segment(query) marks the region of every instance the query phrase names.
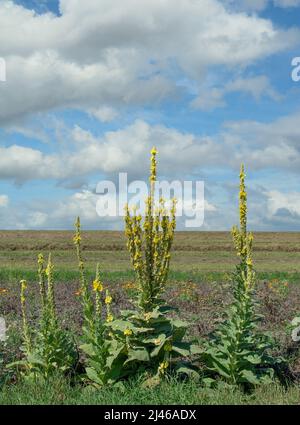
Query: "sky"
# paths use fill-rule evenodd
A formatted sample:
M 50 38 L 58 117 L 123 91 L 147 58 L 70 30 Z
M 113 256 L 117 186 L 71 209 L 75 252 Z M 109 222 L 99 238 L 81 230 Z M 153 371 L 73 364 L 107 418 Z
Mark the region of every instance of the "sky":
M 238 184 L 240 163 L 245 163 L 249 204 L 249 228 L 259 231 L 300 231 L 300 82 L 292 79 L 292 59 L 300 56 L 300 0 L 177 0 L 174 7 L 174 0 L 20 0 L 12 1 L 0 0 L 0 57 L 6 61 L 6 82 L 0 82 L 0 229 L 71 229 L 78 214 L 85 229 L 122 229 L 122 218 L 98 217 L 96 210 L 97 199 L 96 186 L 100 180 L 118 181 L 119 172 L 127 172 L 129 181 L 147 178 L 150 149 L 155 145 L 158 150 L 158 174 L 161 179 L 205 181 L 205 217 L 203 225 L 195 230 L 229 230 L 238 220 Z M 184 230 L 184 222 L 180 219 L 177 228 Z

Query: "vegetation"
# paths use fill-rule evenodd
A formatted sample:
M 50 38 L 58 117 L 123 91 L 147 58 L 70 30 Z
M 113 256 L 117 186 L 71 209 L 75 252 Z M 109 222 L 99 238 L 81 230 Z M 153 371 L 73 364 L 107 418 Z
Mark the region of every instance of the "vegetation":
M 50 254 L 46 269 L 41 253 L 38 258 L 38 285 L 28 284 L 36 280 L 30 269 L 23 272 L 27 280 L 21 279 L 21 303 L 18 311 L 9 288 L 0 288 L 0 306 L 10 326 L 8 339 L 1 343 L 0 381 L 3 385 L 0 402 L 4 403 L 8 400 L 26 400 L 26 388 L 33 380 L 36 387 L 43 388 L 43 402 L 60 403 L 109 402 L 115 398 L 120 402 L 134 404 L 135 394 L 144 394 L 148 403 L 168 402 L 162 394 L 169 392 L 169 402 L 209 404 L 219 399 L 228 404 L 232 400 L 238 403 L 258 402 L 257 394 L 261 394 L 259 387 L 271 385 L 275 400 L 282 400 L 284 391 L 276 379 L 278 364 L 285 368 L 287 392 L 292 404 L 297 391 L 299 347 L 291 338 L 291 330 L 286 327 L 297 312 L 298 287 L 290 288 L 298 279 L 298 274 L 255 274 L 252 249 L 253 235 L 247 231 L 247 198 L 243 166 L 240 175 L 240 226 L 232 231 L 238 262 L 233 276 L 225 272 L 210 273 L 184 269 L 169 271 L 176 222 L 175 218 L 176 204 L 174 199 L 169 212 L 163 199 L 155 206 L 154 195 L 157 167 L 156 158 L 157 152 L 154 148 L 151 153 L 150 188 L 144 221 L 137 213 L 126 208 L 125 231 L 133 272 L 120 271 L 100 272 L 98 261 L 92 276 L 91 261 L 83 259 L 90 253 L 83 242 L 88 234 L 82 233 L 79 217 L 75 223 L 76 230 L 73 239 L 77 255 L 79 274 L 79 286 L 69 285 L 77 278 L 72 270 L 60 270 L 55 277 Z M 69 307 L 69 317 L 63 316 L 58 308 L 67 298 Z M 50 393 L 57 385 L 66 388 L 60 399 Z M 65 294 L 57 305 L 60 292 L 67 291 L 70 296 L 70 287 L 73 292 L 73 302 Z M 12 284 L 18 277 L 20 272 L 16 270 L 8 276 Z M 20 339 L 18 316 L 22 322 L 22 335 Z M 266 333 L 272 323 L 273 339 Z M 0 279 L 7 279 L 7 271 L 3 270 Z M 127 394 L 129 388 L 135 388 L 130 398 Z M 121 281 L 122 294 L 116 290 Z M 21 351 L 15 348 L 21 341 Z M 156 388 L 151 394 L 147 387 Z M 28 295 L 31 307 L 28 314 Z M 35 307 L 38 295 L 39 307 Z M 54 286 L 58 278 L 62 281 Z M 247 395 L 244 389 L 252 391 Z M 258 282 L 267 277 L 268 281 Z
M 255 298 L 256 280 L 253 264 L 252 255 L 253 234 L 247 231 L 247 196 L 246 192 L 244 167 L 242 165 L 240 176 L 239 208 L 240 214 L 240 228 L 234 227 L 232 231 L 233 238 L 239 261 L 232 279 L 233 300 L 226 312 L 226 320 L 219 325 L 207 347 L 203 357 L 210 370 L 217 373 L 232 385 L 243 384 L 250 385 L 257 385 L 261 383 L 270 383 L 274 376 L 274 364 L 279 363 L 280 359 L 273 359 L 268 353 L 272 347 L 271 339 L 266 335 L 259 333 L 257 323 L 261 318 L 257 312 L 257 302 Z
M 41 253 L 38 258 L 38 263 L 40 294 L 41 309 L 40 310 L 40 320 L 37 328 L 31 329 L 28 324 L 26 305 L 26 297 L 27 281 L 21 280 L 21 305 L 23 328 L 23 344 L 21 348 L 24 354 L 24 358 L 8 365 L 9 368 L 16 366 L 20 369 L 21 375 L 27 379 L 35 380 L 38 379 L 47 379 L 52 375 L 58 371 L 68 373 L 74 369 L 78 361 L 78 355 L 75 343 L 72 336 L 60 326 L 55 304 L 53 274 L 53 267 L 50 254 L 46 270 L 44 267 L 44 259 Z M 44 281 L 47 276 L 47 289 Z

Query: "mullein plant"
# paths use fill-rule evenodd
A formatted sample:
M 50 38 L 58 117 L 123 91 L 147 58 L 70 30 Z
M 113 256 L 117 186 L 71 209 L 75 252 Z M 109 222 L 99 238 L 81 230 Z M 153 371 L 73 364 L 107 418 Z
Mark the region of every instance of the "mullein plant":
M 216 376 L 221 376 L 229 385 L 241 385 L 246 387 L 269 382 L 273 379 L 276 360 L 269 355 L 272 345 L 271 339 L 258 331 L 258 323 L 261 318 L 256 312 L 258 306 L 255 296 L 256 281 L 252 257 L 253 234 L 247 231 L 247 195 L 246 191 L 244 166 L 242 164 L 240 174 L 239 209 L 240 227 L 233 227 L 232 232 L 233 240 L 239 261 L 233 276 L 233 300 L 226 313 L 225 318 L 214 333 L 206 348 L 203 358 L 209 370 Z
M 186 331 L 187 324 L 179 320 L 172 319 L 168 314 L 174 309 L 167 305 L 162 296 L 164 292 L 168 276 L 170 261 L 170 253 L 176 225 L 176 200 L 171 200 L 171 209 L 167 210 L 165 202 L 161 197 L 155 206 L 155 189 L 157 170 L 157 151 L 154 147 L 151 152 L 150 177 L 150 190 L 146 202 L 145 219 L 137 214 L 136 208 L 131 212 L 126 205 L 125 224 L 125 232 L 127 239 L 127 244 L 136 278 L 137 289 L 135 297 L 132 301 L 137 309 L 121 311 L 121 317 L 107 324 L 111 331 L 117 349 L 115 355 L 118 359 L 118 363 L 122 363 L 122 375 L 129 375 L 139 372 L 144 372 L 150 376 L 161 377 L 173 368 L 186 373 L 194 373 L 193 369 L 175 360 L 179 357 L 188 357 L 190 353 L 190 344 L 182 341 Z
M 112 297 L 108 289 L 104 290 L 104 285 L 101 279 L 99 263 L 97 264 L 95 278 L 91 284 L 86 277 L 84 262 L 82 254 L 82 245 L 81 226 L 79 216 L 75 224 L 75 233 L 73 240 L 76 248 L 80 278 L 80 287 L 78 293 L 80 296 L 83 314 L 82 337 L 82 343 L 79 348 L 84 352 L 86 365 L 85 369 L 88 380 L 98 387 L 115 382 L 119 378 L 120 363 L 117 362 L 116 349 L 116 343 L 110 338 L 108 329 L 105 324 L 113 321 L 113 317 L 111 309 Z
M 53 274 L 53 266 L 50 253 L 46 269 L 43 255 L 39 253 L 38 260 L 38 270 L 41 308 L 40 309 L 40 321 L 38 327 L 33 329 L 29 325 L 27 311 L 26 295 L 27 287 L 27 283 L 24 279 L 20 282 L 21 288 L 20 295 L 23 329 L 23 343 L 22 350 L 25 358 L 17 362 L 12 363 L 7 367 L 17 366 L 25 378 L 42 378 L 46 379 L 50 376 L 57 373 L 68 374 L 73 373 L 78 362 L 78 354 L 74 340 L 71 334 L 62 328 L 56 311 Z

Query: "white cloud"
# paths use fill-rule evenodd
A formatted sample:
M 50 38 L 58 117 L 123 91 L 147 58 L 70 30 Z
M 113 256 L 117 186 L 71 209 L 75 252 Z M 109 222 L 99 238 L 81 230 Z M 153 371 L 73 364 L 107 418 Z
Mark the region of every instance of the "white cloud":
M 266 168 L 281 169 L 291 171 L 298 173 L 300 168 L 300 153 L 299 149 L 300 129 L 299 127 L 300 113 L 295 114 L 279 118 L 272 122 L 266 123 L 255 121 L 244 121 L 227 123 L 223 135 L 225 143 L 233 149 L 235 161 L 245 162 L 253 169 L 261 169 Z
M 238 78 L 228 82 L 221 88 L 203 88 L 197 98 L 192 101 L 192 107 L 204 110 L 212 110 L 218 107 L 226 107 L 226 95 L 236 92 L 241 92 L 252 96 L 257 101 L 263 96 L 267 96 L 276 101 L 280 100 L 280 96 L 272 87 L 269 80 L 266 76 L 255 76 L 257 77 L 245 78 Z
M 275 28 L 270 21 L 256 16 L 230 12 L 217 0 L 203 0 L 199 3 L 192 0 L 179 0 L 174 8 L 173 0 L 126 0 L 117 0 L 113 2 L 106 0 L 60 0 L 61 17 L 57 17 L 50 13 L 40 15 L 7 1 L 0 2 L 0 19 L 1 35 L 0 56 L 5 57 L 7 64 L 7 83 L 1 87 L 0 106 L 0 120 L 2 125 L 18 120 L 26 115 L 55 108 L 75 107 L 86 110 L 107 107 L 117 108 L 121 106 L 158 101 L 173 94 L 177 90 L 175 82 L 167 77 L 174 61 L 190 78 L 200 81 L 207 67 L 215 65 L 243 67 L 271 54 L 287 49 L 298 42 L 300 32 L 296 29 L 286 30 Z
M 289 211 L 293 215 L 300 216 L 300 192 L 294 192 L 282 193 L 276 190 L 271 191 L 267 192 L 269 212 L 273 215 L 277 213 L 277 212 L 281 210 L 285 210 Z
M 300 114 L 296 113 L 268 123 L 253 121 L 239 121 L 226 123 L 220 133 L 207 137 L 179 131 L 162 125 L 151 125 L 142 120 L 137 120 L 121 129 L 107 132 L 100 137 L 78 126 L 64 132 L 69 143 L 58 147 L 54 153 L 44 153 L 40 150 L 16 145 L 0 148 L 0 179 L 13 180 L 18 183 L 38 179 L 51 179 L 62 182 L 67 181 L 69 185 L 73 182 L 83 181 L 87 176 L 104 174 L 112 178 L 119 172 L 127 172 L 135 177 L 144 178 L 148 168 L 149 152 L 155 144 L 159 149 L 160 172 L 169 177 L 181 175 L 190 175 L 210 166 L 216 167 L 235 168 L 243 161 L 252 169 L 275 168 L 300 173 L 300 152 L 299 147 L 300 131 L 299 126 Z
M 94 136 L 91 132 L 84 130 L 78 126 L 74 127 L 68 137 L 74 142 L 59 153 L 45 154 L 39 150 L 16 145 L 0 148 L 0 179 L 12 179 L 19 183 L 34 179 L 55 179 L 60 180 L 89 175 L 96 173 L 115 173 L 121 171 L 132 173 L 139 176 L 144 176 L 145 171 L 148 167 L 149 153 L 153 145 L 157 145 L 160 153 L 161 169 L 165 173 L 173 174 L 182 170 L 189 171 L 194 167 L 215 162 L 223 154 L 220 146 L 207 137 L 200 138 L 188 133 L 183 133 L 177 130 L 160 125 L 150 125 L 140 119 L 120 130 L 107 132 L 101 137 Z
M 102 106 L 104 107 L 89 109 L 87 112 L 92 116 L 96 118 L 100 121 L 105 123 L 108 122 L 112 121 L 118 116 L 118 112 L 113 108 L 106 106 Z

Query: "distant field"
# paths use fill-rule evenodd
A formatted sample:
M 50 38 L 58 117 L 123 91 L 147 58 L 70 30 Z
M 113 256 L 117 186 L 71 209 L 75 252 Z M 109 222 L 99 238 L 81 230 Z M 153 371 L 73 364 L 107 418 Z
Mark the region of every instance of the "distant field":
M 51 250 L 57 269 L 76 270 L 76 261 L 72 238 L 72 232 L 68 231 L 0 231 L 0 268 L 35 270 L 37 252 L 42 252 L 46 254 Z M 236 260 L 232 244 L 230 232 L 177 232 L 174 243 L 171 270 L 175 272 L 184 272 L 191 271 L 195 273 L 207 273 L 214 272 L 219 273 L 231 271 Z M 276 272 L 295 273 L 300 272 L 300 233 L 255 233 L 254 253 L 255 265 L 258 272 Z M 87 268 L 93 271 L 95 262 L 100 262 L 102 269 L 108 272 L 124 272 L 130 269 L 130 263 L 126 248 L 126 242 L 123 232 L 109 231 L 90 231 L 83 233 L 83 243 L 84 251 L 87 261 Z

